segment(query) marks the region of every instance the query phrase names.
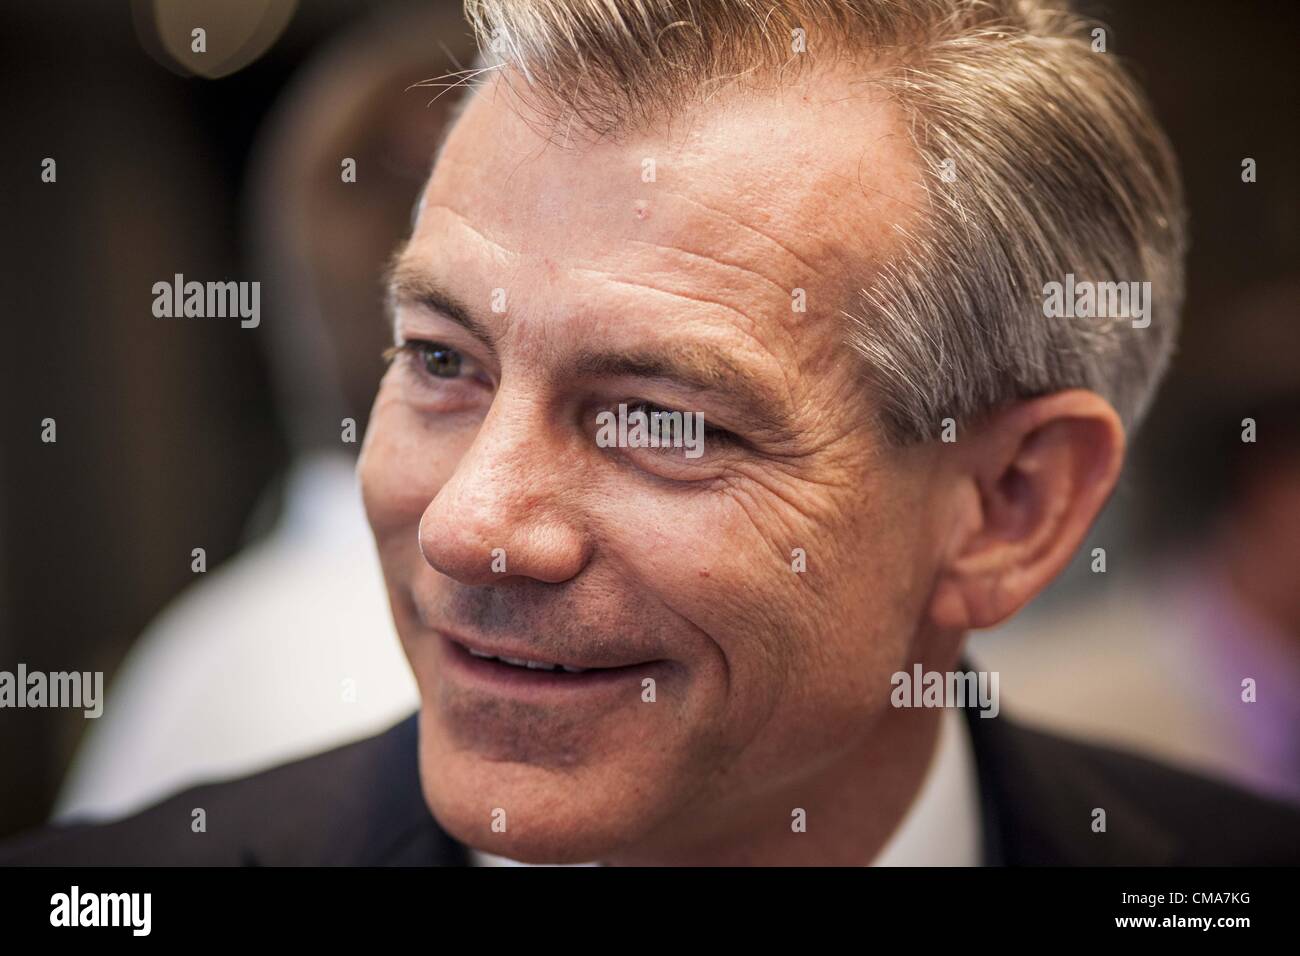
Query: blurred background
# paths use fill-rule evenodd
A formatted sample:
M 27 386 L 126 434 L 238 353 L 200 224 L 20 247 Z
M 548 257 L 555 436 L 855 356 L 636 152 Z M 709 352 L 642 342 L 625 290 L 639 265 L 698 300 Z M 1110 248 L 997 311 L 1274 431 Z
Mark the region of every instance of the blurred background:
M 55 708 L 0 711 L 0 836 L 58 817 L 102 817 L 130 811 L 195 780 L 243 773 L 375 732 L 415 708 L 415 690 L 394 635 L 351 473 L 387 342 L 379 283 L 383 264 L 403 236 L 454 96 L 412 85 L 470 65 L 475 54 L 457 2 L 353 2 L 342 0 L 122 0 L 114 3 L 4 0 L 0 31 L 2 164 L 0 408 L 0 669 L 103 671 L 109 689 L 103 718 Z M 972 660 L 998 672 L 1008 714 L 1159 756 L 1300 801 L 1300 308 L 1294 54 L 1300 6 L 1283 0 L 1223 3 L 1145 0 L 1080 5 L 1108 25 L 1108 55 L 1124 56 L 1147 90 L 1182 162 L 1193 232 L 1182 348 L 1112 502 L 1070 571 L 1011 625 L 973 639 Z M 261 326 L 244 330 L 236 320 L 154 318 L 152 285 L 179 272 L 188 279 L 262 281 Z M 1241 701 L 1243 678 L 1257 681 L 1256 702 Z M 1256 160 L 1257 182 L 1242 182 L 1243 159 Z M 40 440 L 45 418 L 55 419 L 57 442 Z M 1240 440 L 1246 417 L 1256 420 L 1257 441 Z M 56 181 L 42 182 L 43 159 L 55 159 Z M 195 572 L 193 549 L 203 548 L 207 571 Z M 355 159 L 355 183 L 341 173 Z

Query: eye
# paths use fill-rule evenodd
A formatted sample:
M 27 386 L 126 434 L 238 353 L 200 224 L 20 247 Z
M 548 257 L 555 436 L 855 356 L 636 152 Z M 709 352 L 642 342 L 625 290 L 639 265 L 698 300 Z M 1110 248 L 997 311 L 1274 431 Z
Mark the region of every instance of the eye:
M 685 417 L 694 413 L 663 407 L 647 401 L 640 400 L 634 401 L 630 400 L 625 404 L 629 418 L 635 413 L 642 413 L 645 417 L 644 421 L 648 424 L 655 422 L 684 421 Z M 738 444 L 740 440 L 736 435 L 724 429 L 711 425 L 701 415 L 700 419 L 705 442 L 720 445 Z M 671 436 L 671 428 L 667 432 Z
M 732 432 L 706 424 L 703 413 L 670 409 L 645 400 L 629 398 L 612 406 L 603 406 L 595 414 L 595 442 L 598 447 L 610 449 L 616 456 L 641 471 L 670 481 L 691 482 L 711 479 L 719 476 L 736 458 L 734 453 L 742 451 L 746 443 Z
M 409 339 L 385 351 L 384 357 L 390 361 L 404 355 L 409 357 L 417 372 L 430 378 L 450 380 L 472 375 L 478 371 L 477 365 L 460 351 L 443 343 L 434 341 Z
M 461 373 L 462 357 L 458 351 L 439 343 L 418 341 L 409 343 L 413 348 L 424 370 L 436 378 L 455 378 Z

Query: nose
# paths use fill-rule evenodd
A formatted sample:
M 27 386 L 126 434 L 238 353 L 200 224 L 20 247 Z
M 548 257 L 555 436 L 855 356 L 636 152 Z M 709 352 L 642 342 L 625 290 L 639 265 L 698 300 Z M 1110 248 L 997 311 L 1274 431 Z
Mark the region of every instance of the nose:
M 486 585 L 521 576 L 549 583 L 560 583 L 576 576 L 589 559 L 589 544 L 574 503 L 581 476 L 574 471 L 572 454 L 564 451 L 564 437 L 529 403 L 499 392 L 477 434 L 452 475 L 426 507 L 419 524 L 419 548 L 427 564 L 435 570 L 468 585 Z

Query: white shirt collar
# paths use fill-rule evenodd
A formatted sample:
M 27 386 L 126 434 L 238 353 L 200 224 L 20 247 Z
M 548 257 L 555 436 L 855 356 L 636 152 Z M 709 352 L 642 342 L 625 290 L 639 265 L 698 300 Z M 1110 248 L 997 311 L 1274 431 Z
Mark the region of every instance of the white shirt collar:
M 959 708 L 945 707 L 942 712 L 937 745 L 921 787 L 899 825 L 873 861 L 871 866 L 980 866 L 983 860 L 981 809 L 974 753 L 965 716 Z
M 949 707 L 943 710 L 935 751 L 918 792 L 900 823 L 870 865 L 875 866 L 980 866 L 982 861 L 980 801 L 973 749 L 965 717 L 960 709 Z M 521 866 L 530 865 L 470 848 L 471 866 Z M 597 863 L 582 863 L 575 866 L 597 866 Z

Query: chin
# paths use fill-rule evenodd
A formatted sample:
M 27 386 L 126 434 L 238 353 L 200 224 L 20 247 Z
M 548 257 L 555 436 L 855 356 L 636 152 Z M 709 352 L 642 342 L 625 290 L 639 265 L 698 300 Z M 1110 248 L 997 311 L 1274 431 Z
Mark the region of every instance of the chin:
M 607 860 L 644 841 L 648 822 L 658 819 L 659 795 L 640 782 L 642 771 L 630 776 L 629 769 L 598 766 L 554 771 L 526 764 L 494 761 L 470 752 L 458 751 L 448 754 L 422 742 L 420 760 L 421 788 L 428 807 L 442 829 L 459 842 L 483 851 L 527 863 L 582 863 Z M 500 819 L 504 810 L 504 832 L 493 830 L 493 819 Z

